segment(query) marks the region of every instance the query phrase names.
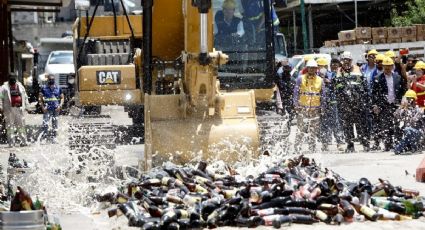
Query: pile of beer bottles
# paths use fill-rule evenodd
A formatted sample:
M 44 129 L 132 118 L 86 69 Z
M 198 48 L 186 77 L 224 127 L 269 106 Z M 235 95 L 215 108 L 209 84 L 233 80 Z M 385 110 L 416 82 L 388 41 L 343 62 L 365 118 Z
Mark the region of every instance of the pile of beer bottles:
M 317 222 L 338 225 L 344 222 L 388 220 L 405 220 L 424 216 L 424 205 L 425 199 L 419 196 L 419 192 L 392 185 L 387 180 L 380 180 L 374 185 L 367 178 L 362 178 L 357 182 L 348 181 L 329 169 L 322 169 L 311 159 L 301 156 L 293 159 L 287 159 L 256 177 L 241 178 L 233 169 L 229 168 L 226 173 L 218 173 L 207 170 L 207 162 L 200 162 L 196 168 L 186 167 L 172 167 L 166 166 L 161 169 L 142 177 L 139 181 L 128 184 L 127 191 L 107 193 L 95 196 L 99 202 L 109 202 L 117 205 L 108 210 L 109 217 L 124 215 L 128 218 L 129 225 L 146 229 L 165 229 L 212 228 L 223 226 L 256 227 L 262 225 L 278 228 L 287 223 L 306 224 L 312 224 Z
M 10 211 L 15 212 L 24 211 L 39 210 L 43 210 L 44 221 L 47 230 L 62 230 L 61 225 L 50 220 L 48 218 L 47 210 L 42 201 L 41 202 L 37 196 L 35 202 L 33 202 L 33 200 L 28 192 L 18 185 L 14 196 L 11 201 L 10 206 Z

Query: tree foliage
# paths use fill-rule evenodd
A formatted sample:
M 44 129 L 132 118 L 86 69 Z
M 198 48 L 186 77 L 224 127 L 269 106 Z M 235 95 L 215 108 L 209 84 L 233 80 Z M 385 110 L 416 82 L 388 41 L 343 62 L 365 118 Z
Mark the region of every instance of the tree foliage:
M 425 0 L 408 0 L 404 1 L 400 1 L 403 3 L 398 3 L 405 5 L 402 7 L 396 7 L 398 6 L 393 7 L 391 14 L 391 19 L 393 26 L 408 26 L 414 24 L 425 24 Z

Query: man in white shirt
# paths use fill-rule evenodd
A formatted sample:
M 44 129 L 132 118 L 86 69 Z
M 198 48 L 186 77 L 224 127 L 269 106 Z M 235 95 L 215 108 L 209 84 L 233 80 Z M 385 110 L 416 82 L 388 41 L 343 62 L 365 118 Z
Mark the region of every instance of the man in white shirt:
M 381 139 L 384 143 L 385 151 L 389 151 L 393 147 L 394 139 L 394 113 L 400 103 L 405 91 L 404 87 L 402 85 L 401 76 L 392 70 L 394 63 L 392 59 L 388 57 L 386 57 L 383 62 L 383 72 L 374 78 L 372 93 L 372 108 L 374 119 L 374 124 L 378 127 L 374 137 L 375 141 L 375 147 L 378 147 Z
M 5 82 L 0 88 L 0 111 L 4 114 L 6 123 L 7 137 L 9 147 L 13 147 L 15 144 L 15 140 L 18 140 L 21 147 L 27 146 L 25 124 L 25 110 L 28 110 L 29 104 L 27 95 L 24 87 L 21 82 L 19 82 L 16 74 L 11 73 L 9 76 L 9 81 Z

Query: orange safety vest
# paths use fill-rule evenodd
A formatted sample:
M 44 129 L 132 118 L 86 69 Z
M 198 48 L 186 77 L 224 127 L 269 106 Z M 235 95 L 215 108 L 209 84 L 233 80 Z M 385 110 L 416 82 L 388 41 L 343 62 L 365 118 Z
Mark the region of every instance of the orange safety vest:
M 321 77 L 316 76 L 313 78 L 309 78 L 308 79 L 307 74 L 302 75 L 302 76 L 299 94 L 299 104 L 301 107 L 310 108 L 317 108 L 321 106 L 321 101 L 322 87 L 323 81 Z

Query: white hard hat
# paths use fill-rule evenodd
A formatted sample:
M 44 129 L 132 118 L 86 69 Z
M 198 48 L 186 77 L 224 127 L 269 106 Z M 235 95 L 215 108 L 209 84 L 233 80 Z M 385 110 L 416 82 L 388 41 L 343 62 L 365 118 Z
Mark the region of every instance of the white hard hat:
M 317 69 L 318 65 L 317 62 L 313 59 L 312 59 L 308 61 L 306 65 L 306 67 L 316 67 Z
M 347 51 L 345 51 L 340 55 L 340 59 L 348 59 L 352 60 L 352 56 L 351 52 Z

